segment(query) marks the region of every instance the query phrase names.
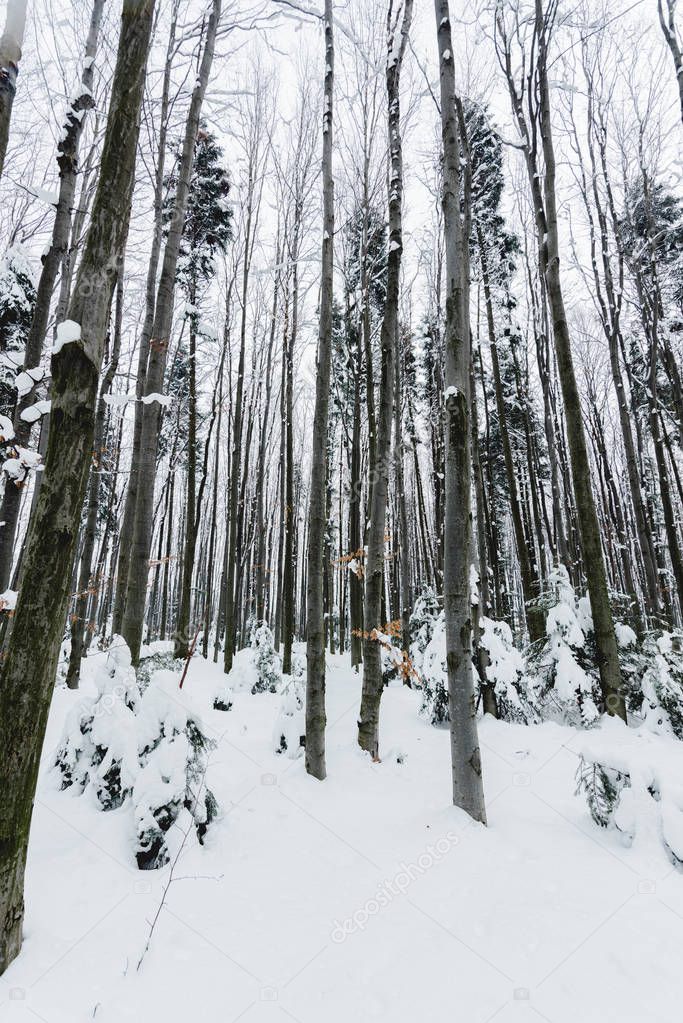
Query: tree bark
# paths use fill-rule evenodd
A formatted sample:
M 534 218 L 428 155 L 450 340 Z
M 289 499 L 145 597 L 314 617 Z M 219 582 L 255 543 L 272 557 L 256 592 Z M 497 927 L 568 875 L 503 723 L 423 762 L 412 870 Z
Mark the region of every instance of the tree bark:
M 454 60 L 448 0 L 435 0 L 435 9 L 439 57 L 443 160 L 442 206 L 444 218 L 446 265 L 445 379 L 444 411 L 445 455 L 444 572 L 444 597 L 453 793 L 453 803 L 485 825 L 486 817 L 473 681 L 470 576 L 472 544 L 470 416 L 470 384 L 471 342 L 469 330 L 469 249 L 470 217 L 469 170 L 466 135 L 461 105 L 455 94 Z
M 315 405 L 312 444 L 310 488 L 309 498 L 306 602 L 307 654 L 306 706 L 305 710 L 306 728 L 305 766 L 308 773 L 319 780 L 326 778 L 325 747 L 325 656 L 323 582 L 324 568 L 323 564 L 326 523 L 326 493 L 328 421 L 332 340 L 334 215 L 333 144 L 334 44 L 333 1 L 325 0 L 324 13 L 324 33 L 325 51 L 322 172 L 323 186 L 323 225 L 320 302 Z
M 201 110 L 213 60 L 216 35 L 222 4 L 221 0 L 213 0 L 200 67 L 193 90 L 186 122 L 173 214 L 169 225 L 157 295 L 144 387 L 144 396 L 162 392 L 168 347 L 172 326 L 176 269 L 184 226 L 196 140 Z M 135 665 L 138 661 L 142 637 L 153 522 L 155 474 L 161 406 L 155 400 L 144 404 L 142 413 L 135 513 L 124 611 L 121 632 L 129 647 Z
M 94 78 L 94 60 L 104 4 L 104 0 L 94 0 L 85 51 L 85 61 L 81 79 L 81 90 L 69 107 L 64 122 L 62 136 L 58 146 L 59 192 L 50 246 L 43 260 L 32 321 L 27 338 L 23 370 L 33 370 L 39 366 L 48 324 L 51 302 L 57 276 L 63 264 L 68 249 L 77 179 L 79 146 L 85 119 L 85 112 L 95 105 L 91 92 Z M 9 584 L 16 539 L 22 493 L 22 488 L 6 479 L 0 515 L 0 520 L 5 524 L 0 531 L 0 590 L 5 590 Z M 31 432 L 31 424 L 22 419 L 22 414 L 35 400 L 33 388 L 17 402 L 14 418 L 16 444 L 27 448 Z
M 381 370 L 375 456 L 369 467 L 370 487 L 370 521 L 367 531 L 367 548 L 365 572 L 363 667 L 363 685 L 358 727 L 358 744 L 376 759 L 379 755 L 379 713 L 383 682 L 380 645 L 375 634 L 381 627 L 387 501 L 391 454 L 396 352 L 399 328 L 398 315 L 401 261 L 403 245 L 402 224 L 403 168 L 400 116 L 400 73 L 412 18 L 412 0 L 404 0 L 395 14 L 390 0 L 387 17 L 387 36 L 388 54 L 386 72 L 388 115 L 389 161 L 388 190 L 389 230 L 386 295 L 380 338 L 381 356 Z
M 0 179 L 2 175 L 8 142 L 12 110 L 15 95 L 19 64 L 21 58 L 27 10 L 27 0 L 8 0 L 5 28 L 0 39 Z
M 20 950 L 23 915 L 23 883 L 28 839 L 38 768 L 67 606 L 79 524 L 94 433 L 94 410 L 112 292 L 128 234 L 141 104 L 154 8 L 154 0 L 124 0 L 121 30 L 98 185 L 91 224 L 67 317 L 81 326 L 81 339 L 65 345 L 52 359 L 52 419 L 43 484 L 27 544 L 23 577 L 11 636 L 0 675 L 0 785 L 4 794 L 0 808 L 0 973 L 4 971 Z

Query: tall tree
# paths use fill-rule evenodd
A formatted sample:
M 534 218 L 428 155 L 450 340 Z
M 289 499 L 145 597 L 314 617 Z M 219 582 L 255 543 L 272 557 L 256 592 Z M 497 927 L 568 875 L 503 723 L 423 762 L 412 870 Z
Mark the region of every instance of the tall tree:
M 521 138 L 533 204 L 540 265 L 552 320 L 554 342 L 567 426 L 567 434 L 574 494 L 580 531 L 580 541 L 592 612 L 604 710 L 625 719 L 626 712 L 616 638 L 607 585 L 607 579 L 599 525 L 593 492 L 579 390 L 575 374 L 570 334 L 565 309 L 560 268 L 561 261 L 556 188 L 556 165 L 551 118 L 548 47 L 557 10 L 556 0 L 550 0 L 544 11 L 543 0 L 535 0 L 533 23 L 532 72 L 533 88 L 517 83 L 512 51 L 512 36 L 499 5 L 496 16 L 497 45 L 499 56 L 507 81 L 514 115 Z
M 45 476 L 27 544 L 23 576 L 13 628 L 0 673 L 0 783 L 4 795 L 0 806 L 0 973 L 4 971 L 20 950 L 22 940 L 24 871 L 37 774 L 68 601 L 78 531 L 94 434 L 94 411 L 113 288 L 126 244 L 134 179 L 140 110 L 154 11 L 154 0 L 124 0 L 120 36 L 99 177 L 90 226 L 67 318 L 61 329 L 62 346 L 52 359 L 52 418 L 45 467 Z
M 380 337 L 381 355 L 381 372 L 377 423 L 378 431 L 373 460 L 370 464 L 370 523 L 368 528 L 365 579 L 363 668 L 363 685 L 358 727 L 358 744 L 375 758 L 379 757 L 379 711 L 383 684 L 381 650 L 376 634 L 382 625 L 381 615 L 384 578 L 384 560 L 387 504 L 391 458 L 394 395 L 396 384 L 395 364 L 399 338 L 399 302 L 401 261 L 403 249 L 402 207 L 403 197 L 403 164 L 400 113 L 400 74 L 411 25 L 413 0 L 389 0 L 387 19 L 387 54 L 386 76 L 389 152 L 388 190 L 389 232 L 386 296 Z
M 94 0 L 85 51 L 85 58 L 80 82 L 66 113 L 58 147 L 57 160 L 59 168 L 59 190 L 50 246 L 43 258 L 33 315 L 26 342 L 23 371 L 41 381 L 43 375 L 39 369 L 48 323 L 53 294 L 58 274 L 64 265 L 69 243 L 79 166 L 78 162 L 80 143 L 87 111 L 95 105 L 92 90 L 94 79 L 94 63 L 105 0 Z M 22 491 L 16 485 L 6 485 L 0 509 L 0 521 L 5 522 L 0 534 L 0 589 L 4 590 L 9 584 L 15 546 Z M 22 446 L 28 446 L 32 423 L 22 415 L 35 400 L 34 388 L 30 385 L 22 391 L 16 405 L 14 419 L 16 443 Z
M 454 58 L 448 0 L 435 0 L 435 9 L 440 70 L 440 97 L 443 157 L 442 204 L 445 236 L 446 280 L 444 431 L 445 435 L 444 602 L 452 767 L 453 802 L 479 822 L 486 823 L 486 816 L 473 680 L 470 575 L 472 545 L 470 407 L 471 342 L 469 328 L 469 242 L 471 221 L 470 194 L 471 187 L 465 121 L 462 104 L 455 91 Z
M 216 37 L 222 6 L 221 0 L 213 0 L 206 28 L 202 57 L 192 93 L 186 121 L 175 199 L 174 213 L 170 221 L 158 286 L 155 312 L 145 376 L 139 453 L 137 467 L 137 488 L 134 523 L 122 626 L 122 633 L 131 651 L 134 663 L 138 661 L 143 629 L 153 524 L 155 473 L 161 407 L 156 397 L 162 392 L 173 317 L 175 283 L 189 194 L 195 143 L 199 129 L 201 110 L 213 61 Z
M 332 0 L 325 0 L 324 15 L 324 105 L 322 119 L 323 233 L 315 405 L 312 444 L 309 501 L 309 528 L 307 556 L 306 621 L 307 634 L 306 739 L 305 761 L 307 773 L 320 780 L 326 778 L 325 745 L 325 640 L 324 617 L 324 545 L 327 522 L 327 458 L 329 397 L 331 372 L 334 256 L 334 183 L 332 166 L 334 79 L 334 29 Z
M 8 0 L 4 31 L 0 39 L 0 179 L 3 172 L 9 135 L 12 110 L 16 89 L 17 78 L 22 51 L 27 9 L 27 0 Z

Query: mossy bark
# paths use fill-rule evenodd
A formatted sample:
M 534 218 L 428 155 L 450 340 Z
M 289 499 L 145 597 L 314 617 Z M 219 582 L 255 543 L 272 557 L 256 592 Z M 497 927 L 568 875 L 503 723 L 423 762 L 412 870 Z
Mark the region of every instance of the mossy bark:
M 84 251 L 67 317 L 81 325 L 81 340 L 65 345 L 52 361 L 52 415 L 43 482 L 27 542 L 22 581 L 13 628 L 0 673 L 0 889 L 0 974 L 21 950 L 24 870 L 38 768 L 68 602 L 79 524 L 93 444 L 96 396 L 113 287 L 127 239 L 134 177 L 140 110 L 155 0 L 124 0 L 121 32 L 99 180 Z

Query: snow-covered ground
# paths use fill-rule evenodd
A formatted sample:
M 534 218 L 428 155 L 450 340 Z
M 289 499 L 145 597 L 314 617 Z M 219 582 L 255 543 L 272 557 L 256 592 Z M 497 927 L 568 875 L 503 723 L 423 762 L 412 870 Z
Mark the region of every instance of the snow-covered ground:
M 15 1023 L 145 1022 L 154 1023 L 271 1023 L 292 1020 L 302 1023 L 414 1023 L 419 1020 L 511 1023 L 544 1020 L 554 1023 L 675 1023 L 683 1005 L 683 879 L 656 842 L 625 848 L 616 830 L 600 831 L 590 819 L 584 799 L 574 795 L 577 753 L 586 735 L 551 723 L 532 728 L 484 720 L 481 735 L 489 827 L 484 829 L 450 806 L 449 735 L 418 718 L 419 695 L 399 685 L 385 691 L 382 708 L 382 764 L 374 764 L 358 750 L 355 739 L 360 680 L 342 658 L 328 658 L 328 780 L 322 784 L 307 778 L 302 762 L 272 753 L 272 733 L 280 696 L 237 691 L 228 714 L 208 709 L 222 672 L 197 657 L 184 684 L 205 706 L 204 727 L 217 741 L 207 778 L 223 809 L 201 848 L 191 830 L 142 965 L 136 969 L 171 869 L 140 873 L 133 858 L 133 820 L 128 806 L 103 814 L 90 799 L 59 791 L 48 769 L 68 710 L 80 696 L 59 690 L 52 709 L 31 838 L 24 950 L 0 981 L 0 1018 Z

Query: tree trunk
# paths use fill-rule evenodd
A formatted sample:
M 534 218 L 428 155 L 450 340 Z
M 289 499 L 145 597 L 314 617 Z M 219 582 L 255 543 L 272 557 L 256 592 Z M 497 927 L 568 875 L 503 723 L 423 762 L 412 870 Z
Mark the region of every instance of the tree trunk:
M 8 142 L 12 110 L 15 95 L 19 64 L 21 57 L 27 10 L 27 0 L 8 0 L 5 28 L 0 39 L 0 179 L 2 175 Z
M 306 604 L 307 653 L 305 765 L 308 773 L 322 781 L 326 776 L 325 751 L 325 654 L 323 589 L 327 459 L 328 417 L 331 370 L 333 292 L 334 185 L 332 160 L 334 71 L 334 33 L 332 0 L 325 0 L 324 15 L 325 54 L 322 169 L 323 187 L 323 227 L 319 324 L 315 405 L 312 443 L 310 489 L 309 497 Z
M 144 386 L 145 396 L 160 393 L 163 387 L 167 353 L 172 324 L 176 270 L 184 224 L 192 170 L 195 144 L 202 105 L 212 65 L 217 29 L 221 14 L 222 0 L 213 0 L 200 67 L 193 90 L 186 122 L 173 215 L 170 221 L 159 283 Z M 122 630 L 122 634 L 129 647 L 135 665 L 138 661 L 142 638 L 150 552 L 152 537 L 155 473 L 161 406 L 154 400 L 144 404 L 142 413 L 135 512 Z
M 445 445 L 444 595 L 453 792 L 453 803 L 485 825 L 486 817 L 473 681 L 470 573 L 472 545 L 470 417 L 470 379 L 471 347 L 468 310 L 470 209 L 468 156 L 461 104 L 455 93 L 453 50 L 448 0 L 434 0 L 440 68 L 440 87 L 443 157 L 443 203 L 446 261 L 445 391 L 444 399 Z
M 89 597 L 93 589 L 92 569 L 97 529 L 97 521 L 99 510 L 100 478 L 107 406 L 104 397 L 110 390 L 118 365 L 120 351 L 123 308 L 123 261 L 118 273 L 114 338 L 110 362 L 102 379 L 97 407 L 88 493 L 86 518 L 78 584 L 78 593 L 71 622 L 71 647 L 66 680 L 68 688 L 77 689 L 79 683 L 81 659 L 84 654 L 86 632 L 92 632 L 94 625 L 87 617 Z
M 380 645 L 375 634 L 381 627 L 387 500 L 391 453 L 395 374 L 394 365 L 399 332 L 398 311 L 403 240 L 402 231 L 402 208 L 403 176 L 400 113 L 400 76 L 402 60 L 408 40 L 412 15 L 412 0 L 404 0 L 400 22 L 401 9 L 394 17 L 391 1 L 387 17 L 387 36 L 388 54 L 386 74 L 389 150 L 388 201 L 389 217 L 389 246 L 387 268 L 386 296 L 380 336 L 381 368 L 375 461 L 369 464 L 370 492 L 370 521 L 367 531 L 367 548 L 365 572 L 363 667 L 363 685 L 358 727 L 358 743 L 376 759 L 379 755 L 379 713 L 383 682 Z
M 4 796 L 0 809 L 0 973 L 4 971 L 20 950 L 23 915 L 23 885 L 27 846 L 38 768 L 68 601 L 79 524 L 94 433 L 94 412 L 112 292 L 128 234 L 141 104 L 154 8 L 153 0 L 124 0 L 121 32 L 93 215 L 68 317 L 81 327 L 81 338 L 64 346 L 52 359 L 52 419 L 43 484 L 27 544 L 23 577 L 13 628 L 0 675 L 0 785 Z
M 167 47 L 159 117 L 159 131 L 154 196 L 154 224 L 151 249 L 146 279 L 145 302 L 145 314 L 139 344 L 136 384 L 136 397 L 131 462 L 121 528 L 113 620 L 113 634 L 119 634 L 122 630 L 133 536 L 140 469 L 140 445 L 144 407 L 139 400 L 144 394 L 145 377 L 149 355 L 149 348 L 153 330 L 157 295 L 157 276 L 163 233 L 163 220 L 164 175 L 172 67 L 175 42 L 179 0 L 173 0 L 171 23 Z
M 94 76 L 94 63 L 104 0 L 94 0 L 85 53 L 86 58 L 81 80 L 81 88 L 71 103 L 66 115 L 58 148 L 59 192 L 50 246 L 43 260 L 32 321 L 27 338 L 23 370 L 34 370 L 39 366 L 48 324 L 51 302 L 57 276 L 64 262 L 68 247 L 77 180 L 79 145 L 83 130 L 86 111 L 94 106 L 92 91 Z M 0 532 L 0 590 L 6 589 L 9 584 L 17 532 L 22 492 L 21 488 L 7 479 L 0 511 L 0 519 L 4 524 Z M 28 393 L 18 400 L 14 416 L 15 444 L 27 448 L 31 432 L 31 424 L 22 419 L 22 414 L 35 400 L 33 387 Z M 8 18 L 13 10 L 10 2 Z

